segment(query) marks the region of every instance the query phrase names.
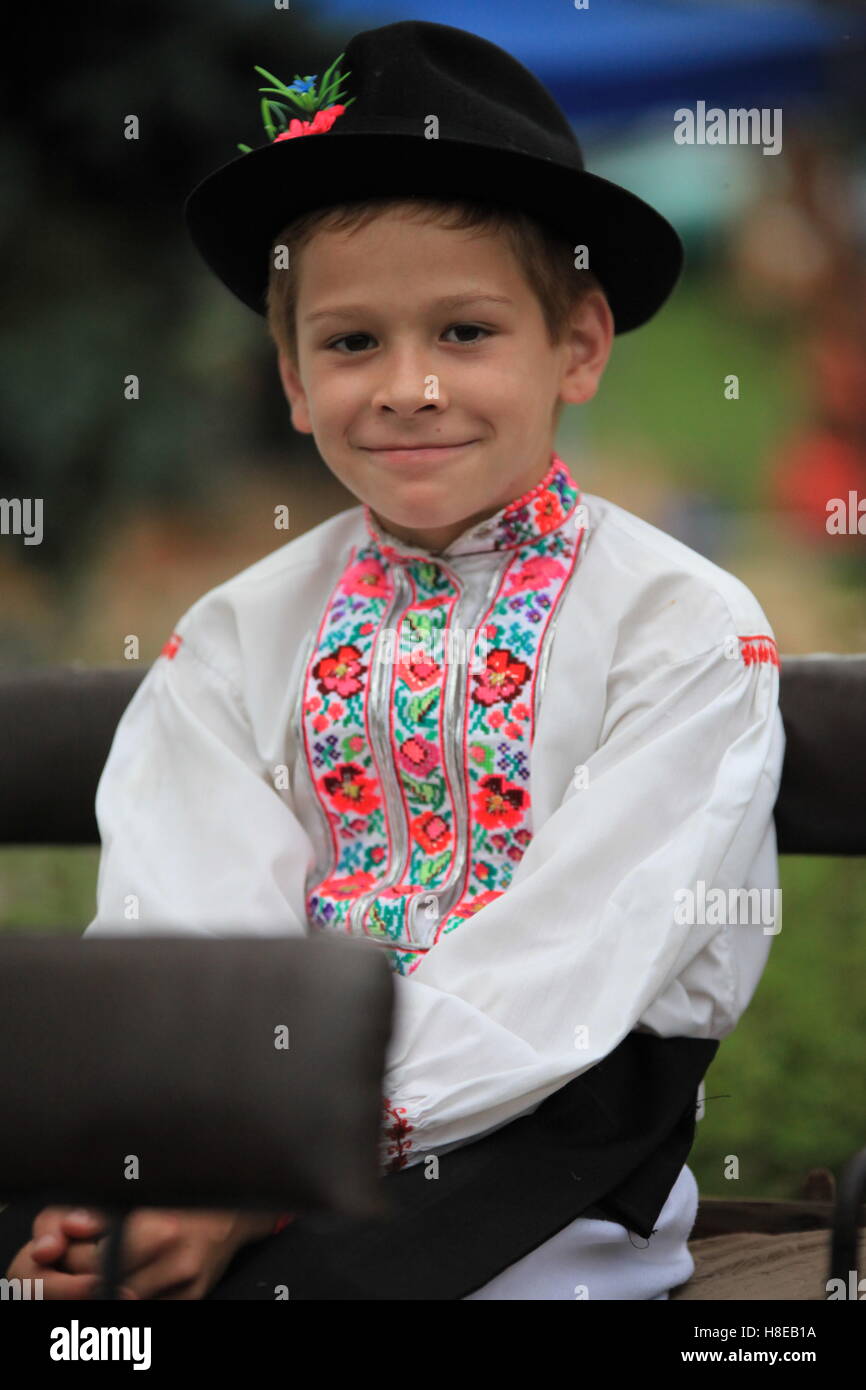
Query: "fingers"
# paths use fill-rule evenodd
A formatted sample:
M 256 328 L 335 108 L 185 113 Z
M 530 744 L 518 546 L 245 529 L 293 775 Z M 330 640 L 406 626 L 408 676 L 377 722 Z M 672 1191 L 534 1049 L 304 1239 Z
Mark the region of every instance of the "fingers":
M 29 1248 L 34 1261 L 41 1266 L 54 1264 L 60 1260 L 66 1248 L 68 1242 L 62 1234 L 44 1234 L 29 1241 Z
M 230 1261 L 240 1244 L 236 1236 L 237 1213 L 232 1211 L 144 1211 L 135 1212 L 136 1228 L 132 1234 L 131 1257 L 122 1261 L 124 1283 L 141 1299 L 192 1300 L 202 1298 Z M 133 1269 L 132 1261 L 142 1256 Z
M 124 1278 L 129 1282 L 129 1277 L 149 1266 L 172 1247 L 176 1241 L 180 1230 L 180 1224 L 177 1217 L 168 1211 L 152 1209 L 141 1209 L 133 1212 L 124 1225 L 123 1242 L 120 1265 Z
M 18 1252 L 7 1270 L 7 1278 L 41 1280 L 41 1292 L 36 1296 L 44 1299 L 77 1300 L 91 1298 L 99 1283 L 99 1276 L 66 1274 L 40 1262 L 35 1256 L 32 1240 Z
M 107 1237 L 97 1241 L 70 1241 L 61 1263 L 63 1270 L 70 1273 L 81 1274 L 98 1273 L 104 1266 Z
M 63 1237 L 88 1238 L 95 1239 L 106 1231 L 106 1214 L 97 1210 L 68 1206 L 48 1206 L 38 1213 L 33 1223 L 33 1236 L 38 1239 L 44 1235 L 58 1235 Z

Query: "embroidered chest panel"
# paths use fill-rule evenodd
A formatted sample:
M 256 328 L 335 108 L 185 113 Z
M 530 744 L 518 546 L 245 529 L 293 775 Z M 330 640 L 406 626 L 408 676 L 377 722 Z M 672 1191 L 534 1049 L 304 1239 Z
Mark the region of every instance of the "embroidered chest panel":
M 529 505 L 502 513 L 491 549 L 501 550 L 486 594 L 470 617 L 458 609 L 465 586 L 446 559 L 398 554 L 376 538 L 355 552 L 327 602 L 302 677 L 301 750 L 330 844 L 330 864 L 317 866 L 305 888 L 309 925 L 378 940 L 396 972 L 410 974 L 436 942 L 506 890 L 532 836 L 530 757 L 542 681 L 559 604 L 579 554 L 584 531 L 574 510 L 580 493 L 563 466 L 551 470 Z

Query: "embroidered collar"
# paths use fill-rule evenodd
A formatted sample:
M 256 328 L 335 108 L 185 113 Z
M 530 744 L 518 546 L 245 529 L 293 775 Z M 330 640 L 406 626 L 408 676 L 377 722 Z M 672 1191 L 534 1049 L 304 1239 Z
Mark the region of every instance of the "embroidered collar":
M 418 555 L 426 560 L 517 548 L 540 538 L 557 529 L 568 521 L 580 500 L 580 489 L 562 459 L 554 452 L 551 456 L 551 464 L 543 479 L 525 494 L 509 503 L 498 512 L 464 531 L 442 551 L 434 553 L 419 546 L 411 546 L 387 532 L 376 521 L 368 505 L 364 503 L 364 516 L 369 535 L 383 555 L 395 561 L 404 561 Z

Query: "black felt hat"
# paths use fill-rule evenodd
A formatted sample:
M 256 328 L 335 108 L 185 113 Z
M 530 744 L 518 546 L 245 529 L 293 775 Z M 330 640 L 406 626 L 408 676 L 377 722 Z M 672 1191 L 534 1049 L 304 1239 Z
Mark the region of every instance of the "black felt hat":
M 201 181 L 185 201 L 184 215 L 193 243 L 218 278 L 245 304 L 264 316 L 272 243 L 287 222 L 300 214 L 340 202 L 397 194 L 476 199 L 527 213 L 563 235 L 572 245 L 588 247 L 588 266 L 604 287 L 618 334 L 642 325 L 660 308 L 677 282 L 683 262 L 682 242 L 669 222 L 635 194 L 584 169 L 581 149 L 562 110 L 536 77 L 504 50 L 470 31 L 426 21 L 402 21 L 356 34 L 345 47 L 344 93 L 329 68 L 317 92 L 310 78 L 294 82 L 288 102 L 295 119 L 289 122 L 279 88 L 267 115 L 269 143 L 240 155 Z

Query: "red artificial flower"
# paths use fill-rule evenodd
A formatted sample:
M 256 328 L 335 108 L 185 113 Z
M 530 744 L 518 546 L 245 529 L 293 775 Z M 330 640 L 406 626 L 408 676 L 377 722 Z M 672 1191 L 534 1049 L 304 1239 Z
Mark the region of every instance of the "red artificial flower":
M 331 128 L 334 122 L 345 110 L 345 106 L 338 104 L 317 111 L 311 122 L 303 122 L 296 118 L 292 119 L 287 130 L 274 138 L 273 143 L 306 135 L 325 132 Z

